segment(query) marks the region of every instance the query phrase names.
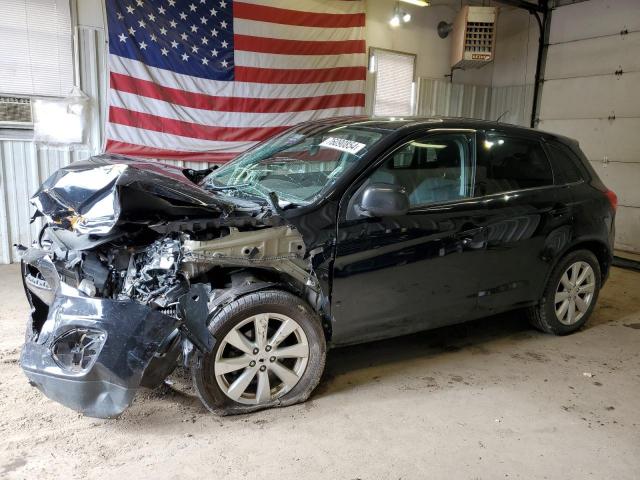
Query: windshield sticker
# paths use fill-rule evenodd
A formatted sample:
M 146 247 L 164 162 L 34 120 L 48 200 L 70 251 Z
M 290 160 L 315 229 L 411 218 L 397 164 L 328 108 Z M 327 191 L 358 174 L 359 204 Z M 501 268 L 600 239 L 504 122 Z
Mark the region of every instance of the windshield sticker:
M 322 142 L 319 146 L 331 148 L 342 151 L 352 154 L 355 154 L 364 148 L 366 144 L 358 142 L 340 138 L 334 137 L 329 137 Z

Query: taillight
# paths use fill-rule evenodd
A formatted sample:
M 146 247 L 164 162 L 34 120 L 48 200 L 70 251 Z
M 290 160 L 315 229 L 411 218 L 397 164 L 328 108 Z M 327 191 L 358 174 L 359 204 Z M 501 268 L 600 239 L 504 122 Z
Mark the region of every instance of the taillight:
M 604 193 L 604 194 L 607 198 L 614 212 L 616 211 L 618 203 L 617 195 L 611 190 L 607 189 Z

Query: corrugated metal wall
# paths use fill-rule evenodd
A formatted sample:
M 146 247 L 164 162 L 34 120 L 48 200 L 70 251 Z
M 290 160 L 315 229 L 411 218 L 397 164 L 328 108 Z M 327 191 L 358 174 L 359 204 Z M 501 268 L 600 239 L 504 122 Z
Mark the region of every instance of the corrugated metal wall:
M 502 115 L 501 122 L 525 126 L 529 125 L 532 105 L 533 85 L 521 85 L 501 87 L 493 87 L 462 84 L 453 84 L 445 80 L 420 78 L 419 83 L 417 109 L 417 116 L 442 116 L 465 117 L 490 120 L 494 120 Z
M 461 84 L 453 84 L 448 81 L 424 78 L 420 78 L 419 81 L 416 114 L 420 116 L 439 116 L 468 117 L 482 119 L 487 119 L 490 111 L 491 88 L 489 87 Z

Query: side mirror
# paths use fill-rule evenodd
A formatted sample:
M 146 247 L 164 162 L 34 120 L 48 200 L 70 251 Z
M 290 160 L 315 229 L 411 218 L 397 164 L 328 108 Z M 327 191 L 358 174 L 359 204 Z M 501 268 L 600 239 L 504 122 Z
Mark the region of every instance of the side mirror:
M 392 184 L 382 183 L 377 183 L 367 186 L 363 193 L 360 208 L 363 214 L 374 217 L 388 217 L 405 215 L 409 209 L 409 199 L 404 187 Z

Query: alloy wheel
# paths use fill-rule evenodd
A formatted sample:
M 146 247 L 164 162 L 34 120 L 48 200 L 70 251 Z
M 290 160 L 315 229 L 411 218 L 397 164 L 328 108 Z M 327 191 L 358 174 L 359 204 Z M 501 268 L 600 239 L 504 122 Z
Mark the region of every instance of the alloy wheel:
M 300 325 L 290 317 L 275 313 L 262 313 L 245 319 L 228 332 L 222 340 L 216 355 L 214 367 L 217 384 L 226 396 L 239 403 L 255 405 L 267 403 L 281 397 L 293 389 L 304 373 L 308 363 L 309 347 L 306 334 Z
M 588 310 L 591 304 L 596 286 L 594 269 L 587 262 L 579 261 L 570 265 L 561 277 L 556 290 L 554 303 L 556 315 L 559 322 L 565 325 L 572 325 L 578 322 L 585 314 Z

